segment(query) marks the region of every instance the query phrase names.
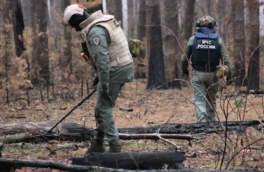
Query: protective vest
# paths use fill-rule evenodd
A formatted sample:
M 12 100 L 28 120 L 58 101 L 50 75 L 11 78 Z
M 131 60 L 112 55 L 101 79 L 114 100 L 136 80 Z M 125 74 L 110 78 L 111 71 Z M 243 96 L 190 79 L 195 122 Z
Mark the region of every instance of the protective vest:
M 220 48 L 219 46 L 218 35 L 213 32 L 215 31 L 205 27 L 202 27 L 197 30 L 199 31 L 195 33 L 194 41 L 192 49 L 192 56 L 191 60 L 192 62 L 192 66 L 196 71 L 209 72 L 215 72 L 216 68 L 219 64 L 221 56 L 220 53 Z
M 86 36 L 89 32 L 92 27 L 95 26 L 100 26 L 107 30 L 111 40 L 110 44 L 108 48 L 108 53 L 110 60 L 110 67 L 114 67 L 123 66 L 127 65 L 133 62 L 132 56 L 130 53 L 127 39 L 117 20 L 112 16 L 110 15 L 103 15 L 101 11 L 96 11 L 98 12 L 93 13 L 89 18 L 80 24 L 80 27 L 83 28 L 81 32 L 83 37 L 84 41 L 86 40 Z M 87 46 L 89 51 L 94 61 L 94 55 L 92 51 L 91 52 L 91 47 L 89 43 L 87 43 Z

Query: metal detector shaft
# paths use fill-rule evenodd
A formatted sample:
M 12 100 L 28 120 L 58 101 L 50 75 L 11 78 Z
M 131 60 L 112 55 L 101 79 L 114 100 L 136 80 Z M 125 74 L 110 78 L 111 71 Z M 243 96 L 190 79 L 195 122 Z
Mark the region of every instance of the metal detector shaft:
M 53 129 L 67 117 L 78 107 L 82 104 L 93 95 L 96 91 L 97 90 L 94 90 L 89 94 L 80 102 L 72 109 L 70 110 L 72 111 L 70 111 L 59 121 L 46 133 L 51 133 Z

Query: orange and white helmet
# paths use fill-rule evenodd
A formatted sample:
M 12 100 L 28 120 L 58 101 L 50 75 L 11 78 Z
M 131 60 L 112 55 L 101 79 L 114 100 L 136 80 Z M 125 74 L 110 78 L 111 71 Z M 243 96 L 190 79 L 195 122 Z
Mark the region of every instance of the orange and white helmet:
M 69 24 L 69 22 L 72 16 L 76 14 L 83 15 L 85 10 L 87 13 L 87 9 L 81 4 L 73 4 L 71 5 L 70 5 L 66 8 L 64 12 L 64 16 L 63 19 L 65 24 Z

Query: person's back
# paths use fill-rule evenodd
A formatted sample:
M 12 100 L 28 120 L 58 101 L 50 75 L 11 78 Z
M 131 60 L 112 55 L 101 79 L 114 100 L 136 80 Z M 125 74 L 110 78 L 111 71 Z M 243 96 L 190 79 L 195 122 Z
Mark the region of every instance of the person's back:
M 196 25 L 198 28 L 194 35 L 195 36 L 190 37 L 184 49 L 184 53 L 181 58 L 181 68 L 184 74 L 188 76 L 189 74 L 188 67 L 188 63 L 191 62 L 192 70 L 192 82 L 194 93 L 193 104 L 194 102 L 197 121 L 200 122 L 210 122 L 215 121 L 216 98 L 216 94 L 218 90 L 218 79 L 215 74 L 218 66 L 222 62 L 230 68 L 229 59 L 225 47 L 223 40 L 216 34 L 214 28 L 216 24 L 215 20 L 209 16 L 204 16 L 197 21 Z M 229 80 L 231 76 L 231 70 L 229 70 L 228 79 Z

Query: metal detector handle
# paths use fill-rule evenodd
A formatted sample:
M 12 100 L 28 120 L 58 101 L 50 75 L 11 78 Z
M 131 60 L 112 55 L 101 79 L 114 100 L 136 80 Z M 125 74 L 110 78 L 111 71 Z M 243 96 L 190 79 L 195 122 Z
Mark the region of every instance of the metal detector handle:
M 58 122 L 46 133 L 48 133 L 52 132 L 53 129 L 67 117 L 78 107 L 82 104 L 94 94 L 97 90 L 96 89 L 94 90 L 89 94 L 80 102 L 69 112 Z

